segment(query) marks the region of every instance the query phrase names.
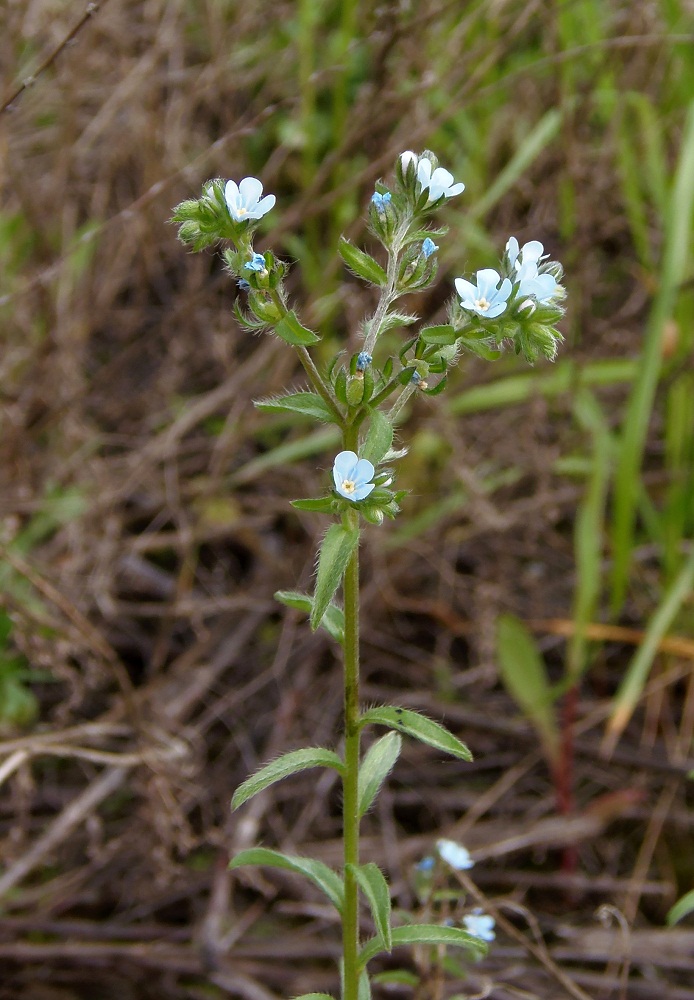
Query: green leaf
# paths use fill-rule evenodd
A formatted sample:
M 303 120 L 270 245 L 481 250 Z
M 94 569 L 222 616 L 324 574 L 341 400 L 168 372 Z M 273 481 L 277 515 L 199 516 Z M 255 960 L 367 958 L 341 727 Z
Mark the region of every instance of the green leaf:
M 445 375 L 436 385 L 423 391 L 425 395 L 430 396 L 436 396 L 442 393 L 446 388 L 448 379 Z
M 363 969 L 359 976 L 357 1000 L 371 1000 L 372 996 L 370 979 L 365 969 Z
M 343 763 L 336 753 L 323 748 L 305 748 L 284 754 L 266 765 L 252 775 L 239 786 L 233 796 L 231 804 L 232 811 L 236 809 L 252 797 L 269 786 L 295 773 L 314 767 L 332 767 L 342 775 L 344 771 Z
M 290 310 L 273 328 L 274 332 L 283 340 L 293 346 L 309 346 L 319 342 L 321 338 L 311 331 L 302 326 L 294 312 Z
M 335 501 L 333 497 L 322 497 L 318 498 L 308 498 L 291 501 L 291 505 L 297 509 L 322 513 L 332 513 L 334 508 Z
M 502 679 L 507 690 L 537 731 L 550 764 L 555 765 L 559 752 L 559 737 L 553 704 L 553 699 L 544 662 L 538 650 L 534 639 L 523 623 L 513 616 L 505 615 L 499 618 L 497 625 L 497 649 Z
M 428 344 L 443 346 L 448 346 L 453 345 L 456 341 L 457 335 L 455 329 L 449 324 L 444 324 L 425 328 L 420 331 L 420 339 Z
M 666 918 L 667 924 L 671 926 L 677 923 L 683 918 L 694 911 L 694 889 L 687 893 L 677 901 L 669 911 Z
M 360 728 L 369 723 L 384 725 L 418 739 L 426 744 L 464 760 L 472 761 L 472 755 L 467 747 L 443 726 L 414 711 L 392 706 L 383 706 L 370 709 L 361 715 L 359 721 Z
M 338 251 L 349 268 L 359 277 L 380 287 L 384 287 L 387 283 L 387 275 L 385 270 L 370 256 L 353 245 L 342 236 L 338 245 Z
M 326 610 L 321 621 L 320 626 L 336 641 L 342 645 L 344 641 L 344 614 L 341 608 L 331 603 Z M 312 596 L 292 591 L 279 591 L 274 594 L 276 600 L 288 606 L 304 612 L 310 616 L 313 605 Z
M 373 975 L 371 978 L 374 985 L 380 984 L 385 985 L 405 986 L 415 988 L 420 984 L 420 977 L 409 970 L 403 969 L 392 969 Z
M 319 555 L 317 577 L 310 622 L 313 630 L 317 629 L 330 602 L 341 582 L 348 563 L 359 542 L 359 528 L 348 529 L 342 524 L 334 524 L 329 528 L 324 537 Z
M 323 993 L 307 993 L 294 998 L 294 1000 L 334 1000 L 333 996 Z
M 423 924 L 416 924 L 392 929 L 392 946 L 424 944 L 454 946 L 466 948 L 483 957 L 488 951 L 486 944 L 480 939 L 459 928 L 446 926 Z M 362 949 L 359 958 L 360 964 L 364 965 L 385 949 L 383 940 L 378 936 L 368 941 Z
M 229 869 L 234 869 L 248 865 L 261 865 L 279 868 L 304 875 L 312 881 L 331 901 L 340 913 L 344 902 L 344 889 L 342 881 L 339 875 L 322 862 L 313 859 L 296 856 L 286 855 L 281 852 L 269 849 L 257 847 L 242 851 L 229 863 Z
M 359 787 L 358 804 L 359 818 L 363 817 L 375 799 L 381 786 L 394 766 L 401 750 L 402 740 L 398 732 L 390 732 L 375 742 L 367 752 L 360 766 L 358 778 Z
M 275 398 L 262 399 L 254 401 L 254 406 L 263 412 L 275 413 L 287 411 L 305 416 L 324 422 L 333 422 L 334 416 L 325 402 L 318 394 L 307 391 L 297 393 Z
M 347 868 L 354 876 L 359 887 L 364 894 L 369 904 L 376 929 L 384 948 L 390 953 L 392 946 L 392 935 L 390 923 L 391 907 L 390 892 L 388 884 L 383 874 L 376 864 L 371 862 L 358 866 L 347 864 Z
M 394 433 L 392 424 L 388 418 L 382 411 L 376 409 L 371 411 L 369 428 L 363 445 L 360 451 L 360 458 L 366 458 L 376 466 L 384 457 L 392 447 Z

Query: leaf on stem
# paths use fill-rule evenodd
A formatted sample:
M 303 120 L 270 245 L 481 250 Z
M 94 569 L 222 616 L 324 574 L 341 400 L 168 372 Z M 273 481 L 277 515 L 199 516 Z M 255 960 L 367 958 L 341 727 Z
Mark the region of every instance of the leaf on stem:
M 342 236 L 338 245 L 338 252 L 351 271 L 363 279 L 383 288 L 387 283 L 387 275 L 385 270 L 378 264 L 376 260 L 352 244 Z
M 455 343 L 457 336 L 456 332 L 450 324 L 444 324 L 425 328 L 420 331 L 420 338 L 424 343 L 441 346 L 449 346 Z
M 255 400 L 253 405 L 263 412 L 276 413 L 285 411 L 295 413 L 324 422 L 330 423 L 334 421 L 334 415 L 326 403 L 318 394 L 307 391 L 296 393 L 274 398 Z
M 344 641 L 344 614 L 341 608 L 331 603 L 326 610 L 321 620 L 320 625 L 333 639 L 342 645 Z M 285 605 L 304 612 L 310 616 L 313 606 L 312 596 L 293 591 L 279 591 L 274 594 L 275 599 Z
M 364 443 L 360 450 L 360 457 L 368 459 L 372 464 L 377 465 L 391 449 L 393 441 L 394 432 L 392 423 L 381 410 L 375 409 L 370 412 L 370 425 Z
M 301 324 L 293 310 L 286 313 L 280 321 L 273 327 L 273 331 L 282 339 L 289 344 L 293 346 L 309 346 L 319 342 L 321 338 Z
M 306 748 L 286 753 L 264 766 L 244 781 L 237 789 L 232 798 L 231 807 L 233 811 L 261 791 L 273 784 L 295 773 L 315 767 L 332 767 L 342 775 L 344 771 L 343 761 L 333 752 L 320 747 L 316 748 Z
M 359 721 L 360 728 L 369 723 L 384 725 L 417 739 L 426 744 L 460 759 L 472 761 L 472 755 L 466 746 L 443 726 L 414 711 L 392 706 L 383 706 L 370 709 L 361 715 Z
M 359 786 L 358 805 L 359 817 L 362 818 L 371 806 L 387 776 L 393 768 L 401 750 L 402 740 L 398 732 L 390 732 L 375 742 L 367 752 L 359 769 L 358 782 Z
M 392 946 L 392 935 L 390 923 L 391 908 L 390 891 L 385 877 L 376 864 L 370 862 L 365 864 L 356 866 L 351 864 L 346 866 L 354 876 L 359 887 L 367 899 L 378 935 L 384 949 L 390 953 Z
M 392 946 L 424 944 L 464 947 L 472 951 L 478 956 L 483 957 L 487 952 L 487 946 L 484 941 L 459 928 L 455 927 L 425 924 L 416 924 L 392 929 Z M 359 960 L 361 965 L 365 965 L 373 958 L 384 950 L 384 943 L 380 936 L 373 938 L 365 944 L 360 953 Z
M 310 620 L 311 628 L 315 631 L 319 626 L 332 598 L 341 582 L 348 563 L 359 542 L 359 528 L 347 528 L 342 524 L 334 524 L 329 528 L 324 537 L 319 556 L 316 584 Z
M 310 858 L 288 855 L 278 851 L 257 847 L 242 851 L 228 864 L 231 870 L 248 865 L 261 865 L 279 868 L 306 876 L 327 896 L 340 913 L 344 903 L 344 888 L 342 880 L 339 875 L 322 862 Z

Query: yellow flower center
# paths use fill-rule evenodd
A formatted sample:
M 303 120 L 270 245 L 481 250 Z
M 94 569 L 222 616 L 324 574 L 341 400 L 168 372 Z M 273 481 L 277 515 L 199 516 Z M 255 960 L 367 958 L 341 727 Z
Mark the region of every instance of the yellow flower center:
M 342 484 L 342 488 L 344 492 L 349 494 L 353 493 L 356 487 L 354 482 L 348 479 L 345 479 Z
M 482 311 L 487 311 L 490 307 L 490 303 L 484 296 L 475 300 L 475 306 Z

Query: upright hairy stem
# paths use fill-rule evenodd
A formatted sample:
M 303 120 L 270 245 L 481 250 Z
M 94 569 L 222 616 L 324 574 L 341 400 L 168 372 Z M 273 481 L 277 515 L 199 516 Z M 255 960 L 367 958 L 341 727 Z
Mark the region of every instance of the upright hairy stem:
M 358 962 L 359 940 L 358 887 L 349 865 L 359 865 L 358 775 L 360 754 L 359 705 L 359 562 L 357 545 L 346 569 L 343 586 L 345 626 L 344 651 L 345 774 L 343 780 L 343 831 L 345 878 L 345 897 L 343 917 L 343 969 L 344 983 L 343 1000 L 357 1000 L 359 975 Z M 345 433 L 345 449 L 356 449 L 356 432 Z M 359 513 L 355 510 L 347 513 L 352 529 L 359 526 Z

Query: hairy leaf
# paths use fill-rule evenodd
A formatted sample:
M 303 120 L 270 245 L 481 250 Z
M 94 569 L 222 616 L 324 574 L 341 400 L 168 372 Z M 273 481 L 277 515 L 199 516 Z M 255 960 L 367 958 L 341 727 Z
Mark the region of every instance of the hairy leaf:
M 366 754 L 359 770 L 359 814 L 360 818 L 368 811 L 385 779 L 392 769 L 400 753 L 402 742 L 400 735 L 396 732 L 390 732 L 375 742 L 370 748 Z
M 315 631 L 321 623 L 322 618 L 342 580 L 348 562 L 359 542 L 359 528 L 349 529 L 342 524 L 334 524 L 329 528 L 324 537 L 319 556 L 316 584 L 310 620 L 311 628 Z
M 249 865 L 261 865 L 279 868 L 304 875 L 312 881 L 331 901 L 340 913 L 344 902 L 344 889 L 342 880 L 339 875 L 322 862 L 310 858 L 288 855 L 278 851 L 258 847 L 241 851 L 229 864 L 230 870 Z
M 425 924 L 414 924 L 392 929 L 392 946 L 424 944 L 451 946 L 467 948 L 479 956 L 484 956 L 487 952 L 487 945 L 480 939 L 459 928 L 446 926 Z M 364 945 L 359 956 L 360 964 L 364 965 L 385 949 L 384 941 L 379 937 L 374 937 Z
M 332 422 L 335 417 L 325 402 L 318 394 L 307 391 L 300 392 L 275 398 L 255 400 L 254 404 L 260 411 L 273 413 L 286 411 L 295 413 L 324 422 Z
M 320 626 L 334 639 L 342 645 L 344 641 L 344 614 L 341 608 L 331 603 L 326 610 L 321 621 Z M 304 612 L 310 616 L 313 605 L 313 597 L 294 591 L 279 591 L 274 594 L 275 599 L 288 606 Z
M 390 921 L 391 907 L 390 892 L 387 881 L 378 866 L 370 862 L 359 866 L 347 865 L 348 869 L 353 873 L 359 887 L 368 901 L 378 935 L 386 951 L 390 951 L 392 946 L 392 939 Z
M 261 768 L 242 783 L 236 790 L 232 798 L 231 807 L 233 811 L 259 792 L 290 775 L 315 767 L 332 767 L 342 775 L 344 771 L 343 763 L 336 753 L 323 748 L 305 748 L 284 754 Z
M 362 714 L 359 721 L 360 726 L 370 723 L 384 725 L 417 739 L 435 748 L 446 752 L 460 759 L 472 761 L 472 755 L 466 746 L 443 726 L 414 711 L 392 706 L 384 706 L 371 709 Z

